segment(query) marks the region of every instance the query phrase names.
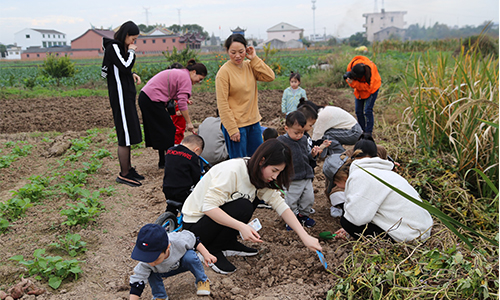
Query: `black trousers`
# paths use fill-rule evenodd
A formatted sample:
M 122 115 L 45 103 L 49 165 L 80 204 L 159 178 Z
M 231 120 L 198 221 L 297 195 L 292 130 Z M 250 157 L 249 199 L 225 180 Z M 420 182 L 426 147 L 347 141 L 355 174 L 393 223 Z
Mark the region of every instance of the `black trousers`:
M 355 238 L 356 238 L 364 234 L 368 236 L 380 236 L 384 238 L 389 240 L 394 241 L 385 231 L 373 223 L 369 223 L 364 225 L 358 226 L 353 224 L 349 221 L 343 216 L 342 216 L 340 220 L 341 225 L 348 234 Z
M 184 223 L 184 228 L 194 233 L 208 250 L 212 253 L 223 250 L 227 250 L 227 246 L 235 242 L 239 233 L 238 231 L 229 227 L 221 225 L 205 215 L 196 223 Z M 252 202 L 244 198 L 240 198 L 220 206 L 220 208 L 230 216 L 244 223 L 248 223 L 251 219 L 254 211 L 258 203 L 258 199 Z
M 156 150 L 166 150 L 173 146 L 174 146 L 175 134 L 176 129 L 169 114 L 165 109 L 165 103 L 153 101 L 141 90 L 138 100 L 142 115 L 143 124 L 144 128 L 145 142 L 146 147 L 151 147 Z

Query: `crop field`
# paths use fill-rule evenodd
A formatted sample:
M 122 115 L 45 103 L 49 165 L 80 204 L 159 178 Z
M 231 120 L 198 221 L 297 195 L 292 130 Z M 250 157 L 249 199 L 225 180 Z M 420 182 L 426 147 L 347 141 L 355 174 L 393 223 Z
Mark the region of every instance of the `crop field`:
M 305 248 L 294 232 L 288 232 L 282 219 L 271 209 L 257 209 L 254 215 L 262 222 L 262 245 L 245 244 L 259 248 L 259 254 L 253 257 L 231 257 L 230 261 L 239 269 L 233 274 L 221 275 L 204 268 L 211 282 L 212 299 L 497 299 L 499 287 L 498 181 L 499 65 L 498 57 L 471 51 L 437 51 L 434 44 L 384 44 L 365 54 L 378 65 L 383 82 L 374 110 L 375 122 L 374 137 L 400 165 L 398 172 L 412 184 L 432 210 L 434 225 L 431 236 L 426 242 L 394 243 L 375 238 L 320 240 L 329 269 L 324 269 L 315 253 Z M 0 62 L 0 244 L 0 291 L 7 291 L 25 277 L 46 292 L 28 299 L 128 299 L 129 291 L 128 279 L 136 263 L 130 256 L 138 231 L 144 224 L 153 222 L 166 208 L 162 189 L 163 170 L 157 169 L 157 153 L 142 143 L 132 148 L 132 163 L 146 178 L 141 187 L 133 188 L 115 183 L 119 167 L 116 155 L 116 139 L 105 81 L 100 78 L 100 60 L 75 61 L 75 73 L 73 77 L 54 78 L 45 72 L 43 62 Z M 357 52 L 344 46 L 303 51 L 258 52 L 278 75 L 273 83 L 259 83 L 259 105 L 263 126 L 274 127 L 283 134 L 284 116 L 280 110 L 281 96 L 288 83 L 289 71 L 300 72 L 308 98 L 318 104 L 339 106 L 354 115 L 353 91 L 341 80 L 347 64 Z M 207 117 L 213 115 L 216 107 L 215 78 L 218 68 L 229 59 L 225 53 L 197 54 L 210 72 L 203 83 L 193 88 L 192 103 L 189 109 L 195 128 Z M 330 216 L 330 201 L 325 195 L 321 160 L 315 170 L 314 185 L 316 226 L 305 229 L 312 235 L 341 228 L 339 219 Z M 198 299 L 192 274 L 185 273 L 163 280 L 170 299 Z M 164 56 L 138 58 L 134 69 L 146 81 L 169 64 Z M 309 67 L 324 63 L 331 65 L 327 71 Z M 417 47 L 418 51 L 396 51 L 397 47 Z M 148 286 L 141 298 L 151 299 L 151 292 Z M 458 44 L 448 41 L 444 47 Z

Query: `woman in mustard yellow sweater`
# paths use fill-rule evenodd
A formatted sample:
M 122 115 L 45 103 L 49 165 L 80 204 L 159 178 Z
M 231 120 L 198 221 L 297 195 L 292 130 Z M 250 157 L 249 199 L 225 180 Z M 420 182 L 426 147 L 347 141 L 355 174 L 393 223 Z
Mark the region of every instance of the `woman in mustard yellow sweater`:
M 268 66 L 257 55 L 253 46 L 247 46 L 247 42 L 241 34 L 233 34 L 225 41 L 225 47 L 228 53 L 230 60 L 223 65 L 218 72 L 216 78 L 216 89 L 217 105 L 221 119 L 222 127 L 229 155 L 230 158 L 245 157 L 251 156 L 258 147 L 263 142 L 260 124 L 261 117 L 258 107 L 258 100 L 257 81 L 262 81 L 269 82 L 275 80 L 275 75 L 272 69 Z

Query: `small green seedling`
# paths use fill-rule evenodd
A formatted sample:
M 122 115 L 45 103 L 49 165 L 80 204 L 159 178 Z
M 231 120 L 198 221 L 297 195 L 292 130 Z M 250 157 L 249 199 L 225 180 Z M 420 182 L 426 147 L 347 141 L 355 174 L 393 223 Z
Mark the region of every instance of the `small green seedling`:
M 68 232 L 65 236 L 58 236 L 59 243 L 55 242 L 56 243 L 51 243 L 50 246 L 53 246 L 68 253 L 71 257 L 75 257 L 80 251 L 82 253 L 88 251 L 85 247 L 87 243 L 83 241 L 81 241 L 81 236 L 78 234 L 72 234 Z

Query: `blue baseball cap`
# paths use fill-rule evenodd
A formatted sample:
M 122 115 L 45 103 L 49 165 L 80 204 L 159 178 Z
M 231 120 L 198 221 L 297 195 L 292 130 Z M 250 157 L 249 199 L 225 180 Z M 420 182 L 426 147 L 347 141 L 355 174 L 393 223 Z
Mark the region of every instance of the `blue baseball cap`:
M 147 224 L 141 228 L 138 234 L 136 244 L 131 255 L 132 259 L 147 263 L 154 262 L 158 258 L 160 254 L 166 250 L 169 244 L 169 239 L 167 233 L 163 227 L 157 224 Z

